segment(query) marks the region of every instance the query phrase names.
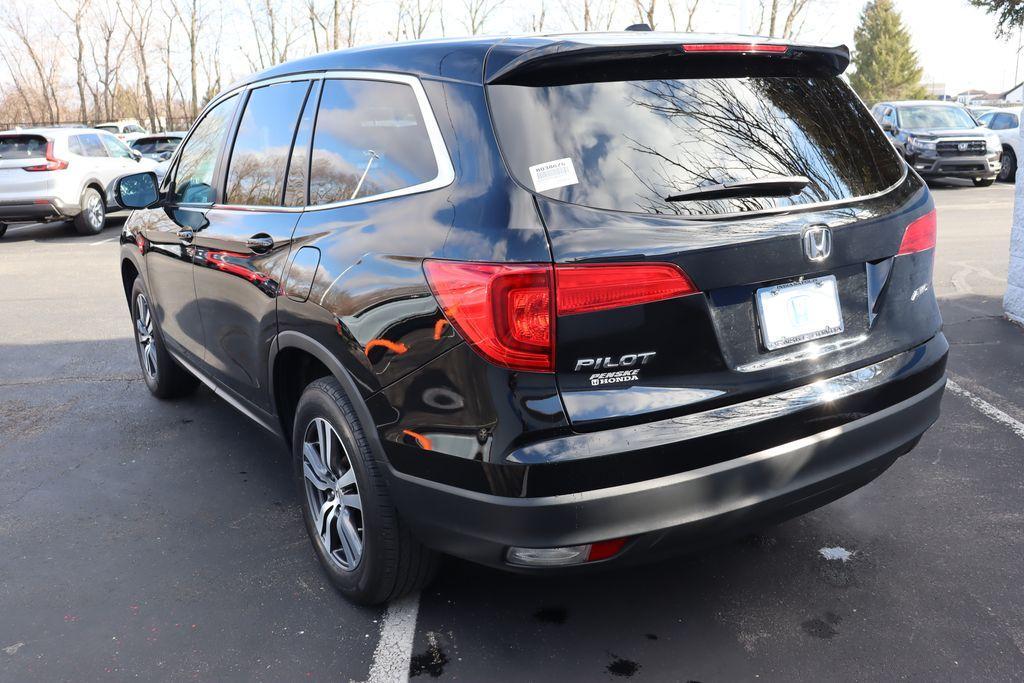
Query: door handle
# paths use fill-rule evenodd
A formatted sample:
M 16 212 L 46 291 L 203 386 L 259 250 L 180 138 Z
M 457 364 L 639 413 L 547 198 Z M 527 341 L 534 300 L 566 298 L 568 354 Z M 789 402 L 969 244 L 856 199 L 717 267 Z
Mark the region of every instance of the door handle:
M 176 234 L 179 241 L 185 244 L 191 244 L 194 239 L 194 231 L 189 228 L 183 228 L 178 230 Z
M 257 234 L 247 239 L 246 242 L 247 247 L 254 253 L 264 253 L 270 251 L 274 246 L 274 240 L 271 236 L 263 234 Z

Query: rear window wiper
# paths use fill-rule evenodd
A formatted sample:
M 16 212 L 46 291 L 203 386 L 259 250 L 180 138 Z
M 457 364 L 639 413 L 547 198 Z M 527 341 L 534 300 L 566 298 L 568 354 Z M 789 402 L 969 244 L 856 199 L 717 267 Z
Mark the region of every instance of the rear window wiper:
M 698 187 L 665 197 L 664 201 L 671 202 L 735 198 L 740 197 L 776 197 L 791 196 L 797 194 L 810 183 L 809 178 L 802 176 L 771 176 L 762 178 L 740 181 L 732 181 L 724 183 Z

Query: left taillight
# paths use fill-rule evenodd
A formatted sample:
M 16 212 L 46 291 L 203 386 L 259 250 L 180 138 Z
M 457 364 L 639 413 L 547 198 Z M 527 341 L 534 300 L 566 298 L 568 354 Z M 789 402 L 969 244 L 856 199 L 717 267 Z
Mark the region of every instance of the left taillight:
M 66 160 L 59 159 L 54 156 L 52 141 L 48 141 L 45 154 L 46 163 L 27 167 L 23 167 L 23 170 L 32 172 L 64 170 L 69 166 Z
M 554 372 L 555 317 L 573 315 L 653 302 L 698 292 L 683 270 L 672 264 L 650 264 L 646 263 L 577 265 L 501 264 L 427 260 L 423 263 L 427 280 L 446 317 L 472 347 L 489 361 L 509 369 L 537 372 Z
M 937 225 L 937 217 L 936 210 L 934 209 L 928 213 L 911 222 L 906 229 L 897 255 L 907 255 L 935 248 L 936 243 Z

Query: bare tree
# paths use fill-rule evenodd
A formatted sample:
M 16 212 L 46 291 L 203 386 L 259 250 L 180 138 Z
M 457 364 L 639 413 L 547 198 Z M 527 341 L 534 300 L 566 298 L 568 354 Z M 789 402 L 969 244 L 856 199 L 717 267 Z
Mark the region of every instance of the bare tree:
M 700 0 L 688 0 L 685 3 L 685 16 L 686 22 L 683 30 L 691 33 L 694 29 L 694 19 L 698 8 L 700 4 Z M 673 31 L 678 31 L 680 18 L 677 13 L 677 4 L 675 0 L 668 0 L 667 4 L 672 24 Z
M 609 30 L 615 15 L 615 3 L 608 0 L 562 0 L 562 9 L 573 29 L 579 31 L 590 31 Z
M 120 38 L 120 31 L 123 27 L 116 1 L 108 1 L 101 6 L 94 4 L 89 20 L 90 34 L 91 56 L 95 77 L 89 86 L 93 96 L 94 110 L 98 110 L 100 117 L 109 120 L 115 118 L 114 105 L 114 94 L 118 87 L 123 56 L 128 45 L 127 41 Z
M 424 37 L 431 20 L 437 9 L 435 0 L 399 0 L 399 18 L 401 34 L 406 37 L 418 40 Z
M 141 83 L 144 96 L 145 107 L 151 130 L 157 130 L 157 121 L 156 106 L 153 92 L 152 81 L 149 70 L 149 45 L 154 9 L 154 0 L 128 0 L 118 4 L 118 9 L 122 18 L 126 24 L 131 39 L 138 72 L 138 78 Z
M 255 56 L 251 55 L 252 50 L 245 50 L 245 56 L 253 70 L 261 70 L 288 60 L 289 51 L 297 40 L 298 26 L 292 11 L 294 5 L 276 0 L 247 0 L 246 5 L 253 28 L 252 34 L 255 45 Z
M 183 31 L 188 47 L 189 81 L 189 103 L 188 115 L 193 119 L 198 116 L 199 98 L 198 74 L 200 58 L 200 47 L 201 29 L 207 23 L 209 16 L 200 0 L 183 0 L 173 4 L 173 16 Z
M 89 11 L 91 0 L 78 0 L 72 4 L 73 9 L 69 9 L 67 0 L 57 3 L 57 10 L 72 23 L 75 40 L 72 58 L 75 64 L 76 80 L 79 99 L 79 120 L 84 124 L 88 122 L 88 111 L 86 97 L 87 89 L 85 35 L 85 18 Z
M 657 0 L 634 0 L 634 4 L 640 23 L 646 23 L 652 30 L 656 30 L 655 15 L 655 11 Z
M 495 11 L 502 5 L 504 0 L 463 0 L 463 6 L 465 14 L 465 18 L 463 24 L 471 35 L 476 35 L 482 32 L 485 24 Z
M 57 91 L 59 80 L 59 56 L 55 51 L 44 49 L 51 41 L 44 39 L 42 34 L 52 33 L 45 24 L 26 13 L 20 12 L 13 4 L 6 7 L 3 16 L 3 27 L 14 39 L 13 44 L 5 40 L 0 49 L 4 60 L 16 81 L 31 83 L 31 78 L 25 74 L 20 57 L 27 57 L 28 67 L 33 73 L 41 92 L 41 98 L 46 108 L 48 123 L 55 124 L 61 121 L 60 97 Z
M 530 15 L 529 19 L 525 26 L 525 30 L 531 33 L 540 33 L 544 31 L 546 18 L 546 9 L 545 4 L 542 0 L 538 10 Z
M 757 32 L 773 37 L 792 38 L 799 28 L 798 22 L 802 23 L 806 8 L 811 4 L 811 0 L 761 0 L 760 4 L 761 8 L 760 18 Z

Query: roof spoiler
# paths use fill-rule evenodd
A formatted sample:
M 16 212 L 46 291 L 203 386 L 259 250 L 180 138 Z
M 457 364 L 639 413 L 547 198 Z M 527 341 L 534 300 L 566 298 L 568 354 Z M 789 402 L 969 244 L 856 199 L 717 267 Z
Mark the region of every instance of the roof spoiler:
M 486 84 L 513 84 L 526 85 L 551 78 L 567 82 L 582 78 L 591 80 L 594 73 L 607 75 L 610 81 L 648 67 L 661 74 L 673 69 L 693 70 L 702 75 L 713 75 L 716 70 L 749 69 L 757 65 L 784 73 L 816 73 L 835 76 L 844 72 L 850 63 L 850 51 L 845 45 L 830 47 L 796 45 L 768 39 L 709 36 L 707 41 L 663 40 L 652 41 L 644 32 L 632 32 L 628 34 L 596 35 L 592 41 L 566 40 L 546 44 L 520 53 L 507 60 L 489 59 L 484 80 Z

